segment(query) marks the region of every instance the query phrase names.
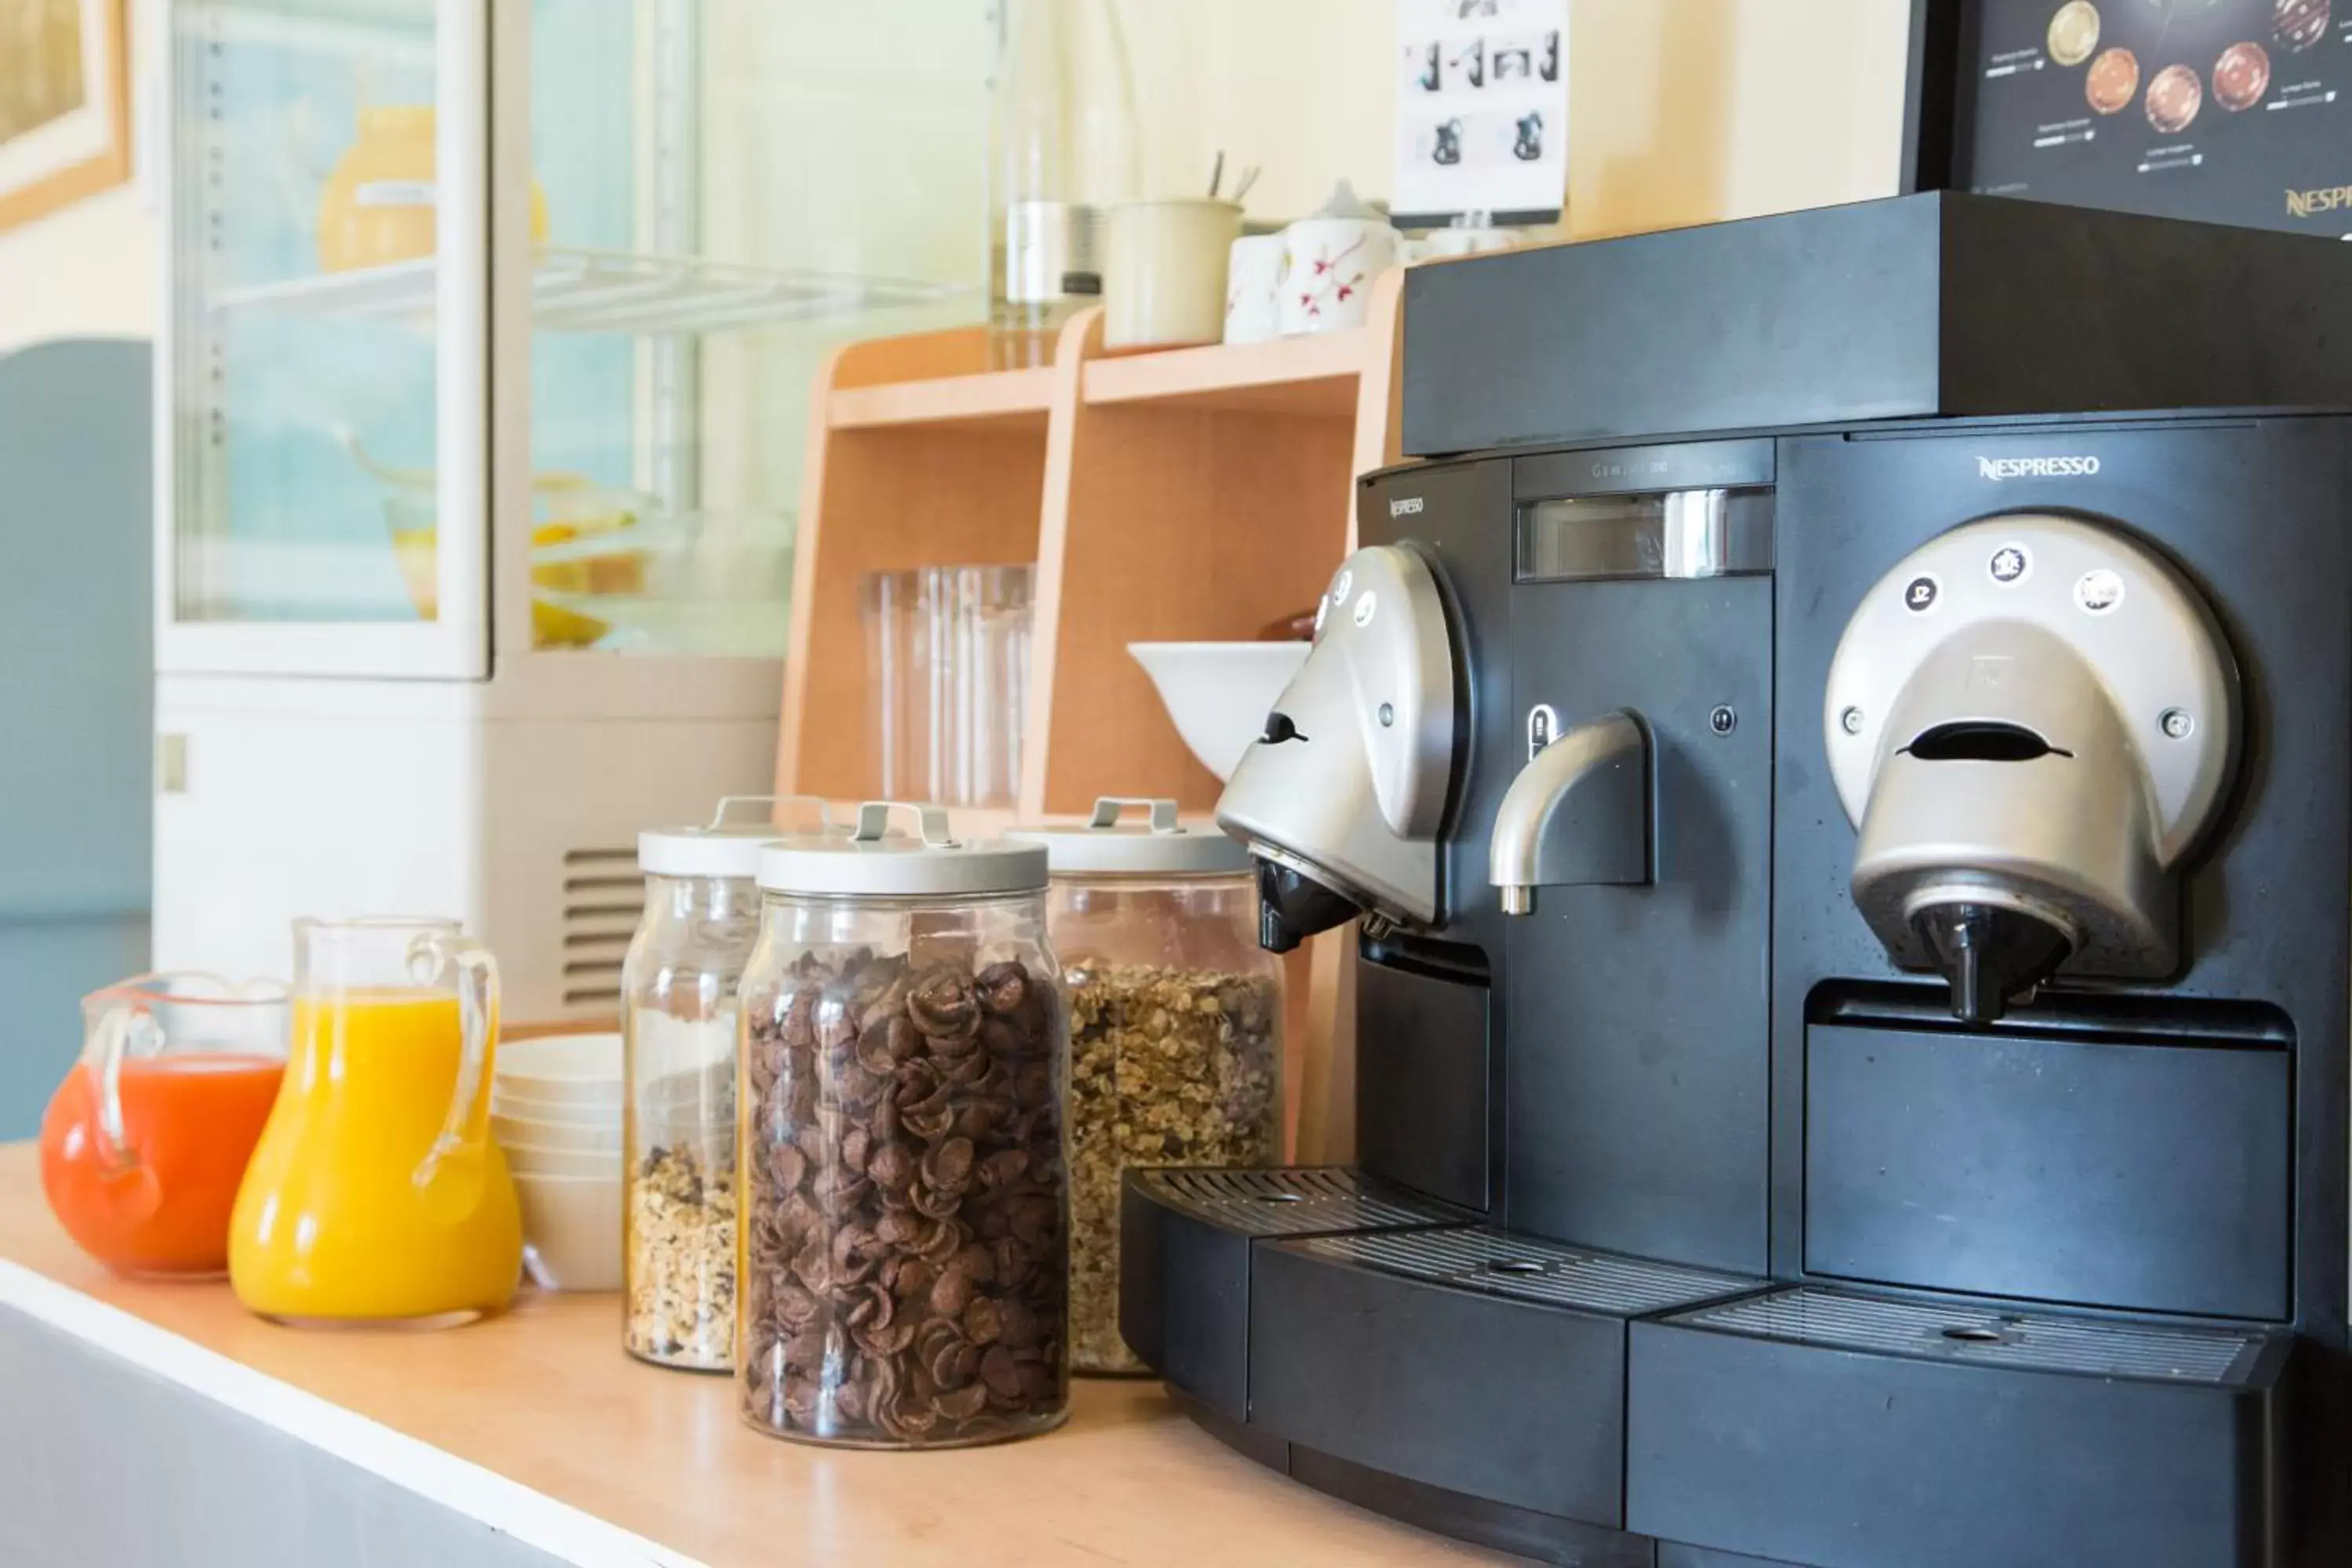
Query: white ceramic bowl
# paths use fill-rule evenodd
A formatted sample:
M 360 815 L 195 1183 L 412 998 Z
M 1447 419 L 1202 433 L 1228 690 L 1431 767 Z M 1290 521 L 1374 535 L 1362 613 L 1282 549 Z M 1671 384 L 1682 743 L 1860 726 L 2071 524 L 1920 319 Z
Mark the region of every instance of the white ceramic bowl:
M 1263 732 L 1265 719 L 1312 650 L 1307 642 L 1129 643 L 1127 649 L 1148 672 L 1182 740 L 1199 761 L 1221 781 L 1228 779 L 1251 743 Z
M 623 1130 L 617 1120 L 607 1125 L 585 1125 L 565 1122 L 539 1121 L 501 1114 L 494 1109 L 491 1122 L 494 1134 L 504 1147 L 526 1146 L 546 1151 L 577 1152 L 617 1158 L 623 1147 Z
M 610 1176 L 570 1177 L 517 1173 L 514 1179 L 523 1218 L 525 1267 L 533 1281 L 543 1289 L 581 1292 L 618 1290 L 622 1283 L 622 1184 L 617 1170 Z
M 500 1044 L 494 1067 L 494 1089 L 507 1095 L 529 1100 L 619 1104 L 623 1094 L 623 1055 L 621 1037 L 617 1032 L 551 1037 Z
M 494 1085 L 491 1101 L 492 1115 L 528 1122 L 617 1132 L 622 1124 L 625 1109 L 620 1099 L 603 1100 L 541 1100 L 509 1092 Z
M 546 1147 L 500 1140 L 500 1145 L 510 1173 L 517 1174 L 606 1178 L 618 1176 L 623 1167 L 620 1151 L 584 1151 Z

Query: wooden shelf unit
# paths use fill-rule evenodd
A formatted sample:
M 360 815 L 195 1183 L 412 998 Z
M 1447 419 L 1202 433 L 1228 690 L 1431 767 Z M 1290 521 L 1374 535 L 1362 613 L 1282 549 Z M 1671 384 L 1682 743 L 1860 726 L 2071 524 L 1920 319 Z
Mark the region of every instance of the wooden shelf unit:
M 879 764 L 863 603 L 869 574 L 935 564 L 1037 563 L 1028 711 L 1018 801 L 1009 816 L 1030 820 L 1083 815 L 1098 795 L 1171 796 L 1190 814 L 1212 810 L 1222 785 L 1184 747 L 1128 643 L 1166 640 L 1248 640 L 1266 623 L 1312 605 L 1355 541 L 1354 479 L 1398 460 L 1399 271 L 1375 285 L 1369 326 L 1315 337 L 1114 356 L 1102 352 L 1100 310 L 1084 311 L 1062 330 L 1050 366 L 989 372 L 984 334 L 971 328 L 848 345 L 820 373 L 801 517 L 776 787 L 851 801 L 878 791 Z M 1352 1147 L 1352 1058 L 1344 1005 L 1352 930 L 1316 942 L 1292 964 L 1290 1049 L 1293 1115 L 1301 1158 L 1345 1158 Z M 961 819 L 990 828 L 1008 819 L 984 810 Z

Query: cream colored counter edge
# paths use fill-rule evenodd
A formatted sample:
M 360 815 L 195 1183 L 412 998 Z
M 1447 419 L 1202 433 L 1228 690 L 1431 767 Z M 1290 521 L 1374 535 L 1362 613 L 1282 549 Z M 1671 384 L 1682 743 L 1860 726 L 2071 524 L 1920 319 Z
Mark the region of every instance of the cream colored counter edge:
M 397 1486 L 580 1568 L 706 1568 L 701 1563 L 237 1363 L 10 1261 L 0 1259 L 0 1303 Z

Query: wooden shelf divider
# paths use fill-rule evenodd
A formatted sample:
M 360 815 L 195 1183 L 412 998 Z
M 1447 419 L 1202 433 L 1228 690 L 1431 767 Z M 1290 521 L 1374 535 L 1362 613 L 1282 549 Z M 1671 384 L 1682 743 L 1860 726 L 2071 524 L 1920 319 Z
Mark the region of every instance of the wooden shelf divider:
M 777 789 L 850 801 L 877 794 L 879 765 L 863 604 L 869 574 L 924 565 L 1036 563 L 1029 696 L 1018 799 L 1012 807 L 957 813 L 959 832 L 1084 813 L 1097 795 L 1172 796 L 1188 813 L 1207 814 L 1222 786 L 1185 749 L 1127 644 L 1150 640 L 1248 640 L 1267 622 L 1312 605 L 1355 541 L 1354 479 L 1398 459 L 1401 271 L 1374 285 L 1370 325 L 1316 337 L 1116 356 L 1102 353 L 1100 310 L 1084 311 L 1062 329 L 1050 366 L 992 372 L 979 328 L 856 343 L 837 352 L 822 371 L 813 409 L 796 562 Z M 1319 939 L 1292 964 L 1289 1101 L 1300 1159 L 1346 1159 L 1352 1152 L 1353 1043 L 1345 1034 L 1353 930 Z
M 939 427 L 983 426 L 1001 423 L 1045 427 L 1054 385 L 1052 367 L 950 375 L 904 383 L 837 389 L 829 401 L 829 423 L 835 431 L 919 425 Z
M 1094 405 L 1148 402 L 1162 405 L 1353 418 L 1360 375 L 1387 336 L 1370 325 L 1334 332 L 1243 345 L 1219 345 L 1100 359 L 1087 364 L 1084 381 L 1085 403 Z

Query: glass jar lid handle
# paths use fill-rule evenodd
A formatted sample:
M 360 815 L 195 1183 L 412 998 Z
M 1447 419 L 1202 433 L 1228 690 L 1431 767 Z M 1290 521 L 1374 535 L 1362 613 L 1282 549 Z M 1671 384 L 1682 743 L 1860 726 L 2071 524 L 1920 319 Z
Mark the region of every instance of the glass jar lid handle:
M 871 843 L 886 837 L 894 813 L 912 818 L 917 837 L 926 848 L 951 848 L 960 847 L 950 831 L 948 813 L 938 805 L 890 801 L 866 801 L 859 806 L 854 842 Z
M 719 799 L 709 826 L 712 830 L 746 823 L 773 822 L 779 814 L 775 808 L 788 803 L 796 808 L 813 808 L 819 834 L 831 831 L 832 822 L 829 803 L 822 796 L 795 794 L 783 795 L 731 795 Z M 738 808 L 755 807 L 768 808 L 760 815 L 747 816 Z
M 1090 829 L 1107 829 L 1118 826 L 1126 810 L 1130 807 L 1142 808 L 1148 812 L 1150 832 L 1173 834 L 1184 831 L 1179 825 L 1177 802 L 1171 798 L 1116 797 L 1103 796 L 1096 801 L 1089 824 Z

